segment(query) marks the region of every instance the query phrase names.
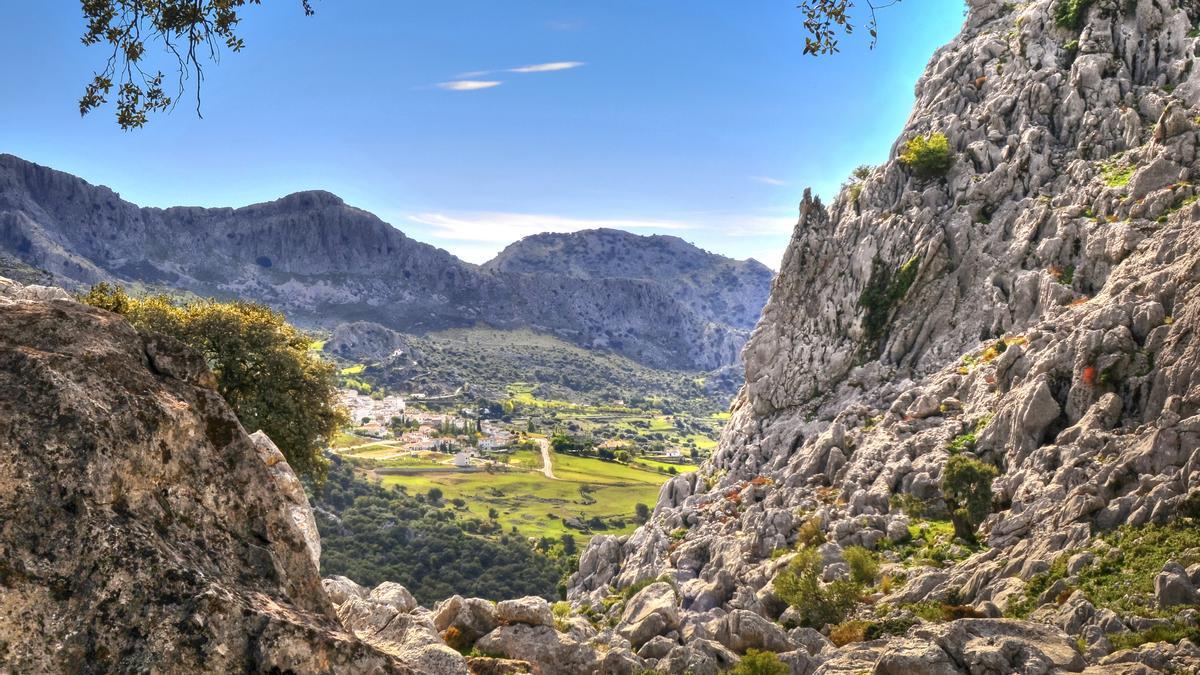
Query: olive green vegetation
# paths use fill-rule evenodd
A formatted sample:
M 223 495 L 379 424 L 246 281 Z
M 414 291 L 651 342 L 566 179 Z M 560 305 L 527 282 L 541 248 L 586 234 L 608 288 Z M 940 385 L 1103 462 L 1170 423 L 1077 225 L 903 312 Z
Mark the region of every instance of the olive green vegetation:
M 967 431 L 957 436 L 949 442 L 947 449 L 952 454 L 959 454 L 963 452 L 969 452 L 974 450 L 976 446 L 978 434 L 984 429 L 991 420 L 991 416 L 987 415 L 976 422 L 974 426 Z M 1007 348 L 1007 344 L 1002 340 L 997 341 L 997 347 L 993 347 L 988 349 L 998 349 L 998 353 L 1003 351 Z M 1003 348 L 998 346 L 1003 344 Z
M 1106 186 L 1114 188 L 1123 187 L 1128 185 L 1137 168 L 1136 166 L 1115 163 L 1104 165 L 1102 172 L 1102 176 Z
M 1067 559 L 1079 551 L 1064 552 L 1048 570 L 1029 579 L 1023 596 L 1008 603 L 1007 612 L 1012 617 L 1025 618 L 1037 607 L 1038 598 L 1060 580 L 1065 581 L 1071 590 L 1080 589 L 1092 604 L 1101 609 L 1110 609 L 1122 615 L 1161 616 L 1168 618 L 1174 615 L 1173 611 L 1156 609 L 1154 595 L 1154 579 L 1168 561 L 1174 560 L 1185 566 L 1200 562 L 1200 524 L 1193 518 L 1181 517 L 1165 525 L 1124 526 L 1103 536 L 1104 545 L 1090 547 L 1096 559 L 1072 578 L 1067 572 Z
M 948 520 L 929 520 L 917 519 L 910 525 L 907 540 L 895 544 L 886 539 L 880 543 L 880 549 L 893 551 L 906 567 L 919 566 L 942 567 L 963 559 L 983 548 L 977 542 L 959 539 L 956 535 L 954 525 Z
M 859 297 L 858 305 L 866 310 L 863 320 L 865 337 L 864 348 L 873 355 L 886 333 L 887 326 L 894 308 L 906 295 L 915 281 L 919 269 L 920 257 L 914 256 L 894 270 L 878 256 L 873 260 L 871 277 Z
M 821 584 L 821 556 L 814 548 L 800 548 L 783 571 L 778 574 L 774 582 L 774 591 L 777 597 L 799 612 L 801 625 L 819 629 L 828 624 L 840 623 L 857 603 L 863 591 L 862 585 L 848 578 L 840 578 L 826 585 Z
M 164 294 L 132 298 L 121 287 L 100 283 L 78 298 L 81 302 L 123 315 L 137 330 L 165 334 L 200 352 L 217 379 L 217 389 L 247 430 L 263 430 L 278 446 L 293 469 L 320 482 L 329 463 L 323 456 L 324 446 L 349 419 L 338 405 L 335 366 L 310 352 L 311 337 L 287 323 L 283 315 L 259 304 L 238 301 L 223 302 L 212 299 L 193 300 L 180 304 Z
M 1056 25 L 1061 28 L 1072 29 L 1078 29 L 1081 25 L 1084 17 L 1093 0 L 1059 0 L 1054 9 L 1054 17 Z
M 1189 640 L 1194 643 L 1200 643 L 1200 627 L 1176 622 L 1172 622 L 1165 625 L 1155 625 L 1139 631 L 1112 634 L 1107 636 L 1115 651 L 1134 648 L 1149 643 L 1166 642 L 1176 644 L 1185 639 Z
M 308 485 L 322 542 L 322 574 L 346 576 L 368 587 L 388 580 L 403 584 L 426 607 L 455 594 L 499 600 L 531 594 L 557 600 L 559 580 L 576 567 L 574 542 L 560 540 L 529 542 L 525 537 L 509 534 L 496 520 L 456 508 L 445 495 L 379 486 L 355 474 L 351 463 L 334 456 L 325 484 L 319 487 Z
M 957 536 L 969 542 L 975 541 L 975 532 L 990 512 L 993 495 L 991 485 L 992 481 L 998 474 L 997 469 L 993 466 L 963 454 L 954 454 L 948 460 L 944 470 L 941 487 Z
M 736 666 L 727 672 L 731 675 L 788 675 L 791 671 L 789 666 L 781 661 L 777 655 L 771 652 L 749 649 Z
M 927 180 L 945 175 L 954 164 L 955 158 L 950 149 L 947 137 L 941 133 L 934 133 L 915 137 L 907 142 L 898 158 L 901 164 L 905 165 L 918 179 Z
M 862 546 L 850 546 L 843 550 L 843 556 L 849 568 L 851 580 L 859 584 L 866 585 L 874 584 L 879 577 L 879 563 L 875 554 Z
M 381 476 L 384 486 L 400 485 L 412 494 L 423 494 L 433 487 L 442 490 L 446 500 L 462 499 L 463 505 L 459 511 L 465 517 L 485 518 L 493 508 L 504 532 L 539 538 L 557 538 L 570 533 L 582 547 L 596 534 L 628 534 L 638 526 L 638 504 L 655 504 L 660 487 L 670 477 L 657 471 L 595 458 L 551 453 L 555 479 L 547 478 L 541 471 L 540 452 L 519 451 L 512 454 L 508 466 L 492 471 L 465 472 L 452 470 Z

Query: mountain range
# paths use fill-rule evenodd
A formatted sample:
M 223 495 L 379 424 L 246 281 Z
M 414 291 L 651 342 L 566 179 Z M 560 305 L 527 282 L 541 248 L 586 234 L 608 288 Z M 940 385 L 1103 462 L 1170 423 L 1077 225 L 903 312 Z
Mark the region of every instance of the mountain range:
M 216 297 L 254 299 L 278 308 L 303 326 L 332 328 L 345 322 L 368 321 L 410 334 L 481 324 L 497 328 L 532 328 L 589 348 L 610 349 L 650 366 L 710 370 L 736 362 L 771 288 L 772 270 L 754 260 L 738 261 L 704 251 L 674 236 L 640 236 L 613 229 L 538 235 L 516 242 L 483 266 L 470 264 L 441 249 L 414 240 L 372 214 L 349 205 L 329 192 L 309 191 L 241 208 L 139 208 L 112 190 L 11 155 L 0 155 L 0 258 L 12 277 L 33 280 L 41 270 L 60 286 L 81 287 L 103 281 L 140 284 Z

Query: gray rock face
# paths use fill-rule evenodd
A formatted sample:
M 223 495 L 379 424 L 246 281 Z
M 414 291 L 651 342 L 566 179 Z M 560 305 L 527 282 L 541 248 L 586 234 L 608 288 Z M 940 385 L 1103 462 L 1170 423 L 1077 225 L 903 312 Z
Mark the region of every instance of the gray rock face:
M 988 547 L 971 556 L 962 548 L 938 568 L 904 568 L 905 584 L 873 599 L 876 608 L 921 602 L 969 605 L 994 617 L 1023 595 L 1027 581 L 1064 555 L 1092 547 L 1096 534 L 1119 526 L 1171 522 L 1200 484 L 1200 212 L 1196 188 L 1200 69 L 1196 68 L 1195 8 L 1174 0 L 1090 3 L 1076 31 L 1056 26 L 1056 1 L 971 0 L 962 35 L 936 53 L 917 87 L 915 108 L 890 160 L 827 206 L 808 195 L 763 316 L 744 352 L 746 383 L 713 457 L 695 474 L 664 487 L 652 520 L 628 538 L 594 542 L 585 552 L 568 597 L 598 606 L 615 588 L 666 574 L 680 588 L 681 664 L 693 640 L 712 639 L 735 612 L 782 619 L 770 586 L 789 558 L 785 553 L 814 522 L 829 542 L 820 548 L 825 582 L 845 573 L 839 550 L 908 539 L 905 500 L 943 505 L 942 477 L 951 452 L 966 452 L 998 468 L 992 513 L 979 530 Z M 1094 666 L 1111 648 L 1104 635 L 1139 623 L 1094 605 L 1066 578 L 1035 599 L 1048 604 L 1024 623 L 975 618 L 813 654 L 818 673 L 882 669 L 886 672 L 1049 672 Z M 955 161 L 943 177 L 922 181 L 895 158 L 906 140 L 928 133 L 945 134 Z M 1188 570 L 1171 568 L 1158 579 L 1158 603 L 1190 602 L 1195 585 Z M 1089 558 L 1065 561 L 1078 574 Z
M 415 241 L 373 216 L 326 192 L 305 192 L 242 208 L 138 208 L 110 190 L 9 155 L 0 155 L 0 252 L 20 267 L 45 269 L 58 283 L 80 285 L 110 280 L 143 282 L 211 295 L 256 299 L 284 311 L 296 322 L 328 326 L 365 320 L 410 333 L 483 323 L 499 328 L 527 327 L 554 334 L 585 347 L 606 347 L 650 365 L 710 370 L 734 363 L 766 298 L 771 275 L 765 267 L 753 261 L 739 262 L 712 255 L 674 238 L 645 237 L 601 231 L 568 235 L 576 261 L 538 261 L 538 255 L 557 255 L 538 241 L 511 246 L 506 256 L 483 268 L 460 261 L 445 251 Z M 377 330 L 365 343 L 346 339 L 347 349 L 377 350 L 389 346 Z M 625 263 L 600 265 L 611 257 Z
M 213 380 L 201 357 L 164 338 L 139 335 L 119 316 L 59 299 L 30 299 L 57 295 L 20 289 L 0 281 L 0 463 L 0 560 L 0 643 L 0 670 L 16 672 L 71 672 L 84 662 L 99 673 L 150 670 L 161 672 L 263 671 L 377 673 L 410 671 L 401 660 L 363 643 L 341 627 L 318 575 L 313 545 L 298 514 L 304 492 L 289 492 L 294 476 L 272 461 L 267 439 L 252 439 L 212 388 Z

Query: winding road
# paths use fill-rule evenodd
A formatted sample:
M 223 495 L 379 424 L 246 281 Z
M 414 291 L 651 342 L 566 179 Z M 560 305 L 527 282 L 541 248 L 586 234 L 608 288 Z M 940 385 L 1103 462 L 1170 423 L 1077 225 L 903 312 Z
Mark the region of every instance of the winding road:
M 550 452 L 550 445 L 549 440 L 542 438 L 534 438 L 535 442 L 540 446 L 543 464 L 542 472 L 548 479 L 557 480 L 557 477 L 554 475 Z

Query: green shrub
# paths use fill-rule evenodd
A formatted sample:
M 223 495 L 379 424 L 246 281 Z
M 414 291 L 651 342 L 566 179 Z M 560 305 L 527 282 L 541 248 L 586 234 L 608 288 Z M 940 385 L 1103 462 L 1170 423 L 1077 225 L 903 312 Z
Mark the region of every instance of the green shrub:
M 774 583 L 774 590 L 777 596 L 801 614 L 801 625 L 818 629 L 827 624 L 836 624 L 842 621 L 857 603 L 863 587 L 849 579 L 840 579 L 824 586 L 820 583 L 821 569 L 821 556 L 815 549 L 801 549 L 785 570 L 778 575 Z
M 1156 625 L 1140 631 L 1113 634 L 1108 636 L 1114 651 L 1133 648 L 1149 643 L 1166 642 L 1175 644 L 1186 638 L 1195 643 L 1200 641 L 1200 627 L 1191 626 L 1174 622 L 1167 625 Z
M 816 547 L 826 542 L 826 537 L 821 525 L 821 519 L 815 515 L 806 519 L 802 524 L 798 530 L 797 539 L 797 546 L 804 547 Z
M 790 668 L 780 660 L 776 654 L 749 648 L 736 667 L 726 672 L 732 675 L 786 675 L 790 674 Z
M 850 569 L 851 579 L 860 584 L 867 585 L 874 584 L 879 575 L 879 563 L 874 553 L 861 546 L 850 546 L 843 551 L 843 556 Z
M 999 474 L 995 467 L 962 454 L 950 456 L 944 471 L 941 487 L 957 536 L 969 542 L 975 541 L 975 531 L 991 511 L 992 493 L 991 482 Z
M 1078 29 L 1081 25 L 1087 10 L 1094 0 L 1059 0 L 1054 11 L 1054 17 L 1056 25 L 1062 28 L 1073 29 Z
M 829 631 L 829 639 L 836 647 L 841 647 L 851 643 L 865 641 L 867 632 L 873 622 L 862 620 L 852 620 L 846 621 L 835 626 Z
M 898 160 L 912 171 L 914 175 L 921 179 L 926 180 L 943 176 L 949 171 L 955 160 L 954 156 L 950 149 L 947 137 L 940 132 L 927 135 L 914 137 L 906 143 Z
M 242 301 L 224 302 L 209 298 L 181 303 L 166 295 L 130 298 L 121 287 L 100 283 L 78 298 L 83 303 L 120 314 L 139 331 L 161 333 L 176 339 L 202 354 L 216 378 L 217 389 L 247 430 L 261 429 L 275 442 L 295 472 L 321 482 L 330 465 L 323 454 L 328 441 L 350 420 L 338 402 L 336 368 L 310 350 L 313 338 L 289 324 L 283 315 L 264 305 Z
M 857 304 L 866 310 L 863 320 L 866 344 L 875 345 L 883 338 L 893 310 L 909 291 L 915 281 L 920 268 L 920 256 L 913 256 L 898 268 L 894 270 L 880 258 L 876 257 L 873 263 L 871 276 L 863 290 Z

